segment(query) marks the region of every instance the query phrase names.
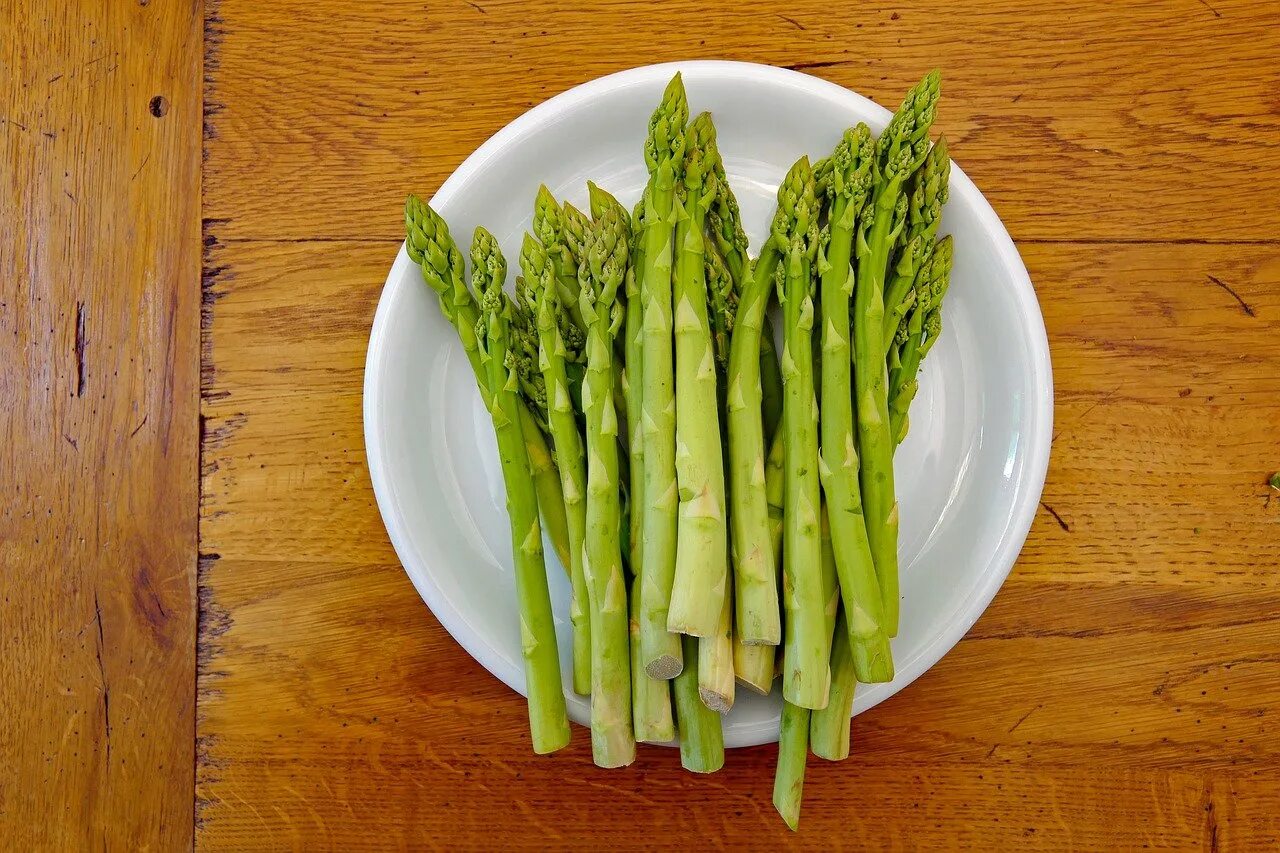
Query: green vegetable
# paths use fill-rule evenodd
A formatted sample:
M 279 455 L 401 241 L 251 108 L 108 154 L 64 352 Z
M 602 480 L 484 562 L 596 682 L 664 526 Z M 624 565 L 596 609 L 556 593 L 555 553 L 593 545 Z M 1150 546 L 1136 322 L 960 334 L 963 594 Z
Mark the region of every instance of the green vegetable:
M 715 196 L 713 170 L 708 168 L 707 150 L 714 142 L 709 118 L 703 113 L 690 124 L 686 137 L 688 142 L 682 187 L 683 205 L 676 227 L 678 258 L 674 288 L 676 466 L 679 500 L 676 564 L 667 625 L 668 630 L 701 637 L 718 636 L 722 613 L 726 606 L 728 571 L 726 506 L 717 394 L 717 372 L 707 304 L 704 230 L 707 210 Z M 732 671 L 725 680 L 732 691 Z M 731 663 L 731 656 L 717 657 Z
M 885 626 L 890 637 L 897 634 L 899 606 L 897 551 L 898 516 L 892 462 L 894 444 L 889 423 L 886 355 L 884 289 L 889 255 L 903 229 L 907 206 L 903 184 L 923 161 L 928 151 L 928 131 L 934 116 L 939 89 L 939 74 L 934 70 L 912 89 L 876 144 L 871 200 L 860 223 L 856 249 L 857 267 L 853 322 L 854 371 L 861 487 L 865 521 L 884 604 Z
M 540 185 L 536 195 L 532 227 L 534 234 L 541 243 L 552 265 L 560 303 L 568 310 L 575 324 L 585 337 L 586 326 L 580 310 L 577 274 L 579 255 L 577 248 L 581 243 L 581 236 L 576 231 L 566 232 L 566 211 L 555 199 L 545 185 Z M 576 218 L 569 225 L 577 225 Z
M 778 207 L 771 232 L 740 293 L 729 353 L 726 402 L 729 442 L 729 479 L 730 523 L 735 559 L 735 591 L 738 635 L 743 643 L 777 645 L 781 637 L 775 549 L 771 543 L 769 505 L 763 487 L 765 483 L 765 418 L 762 408 L 762 333 L 766 326 L 766 314 L 782 245 L 788 245 L 788 232 L 806 183 L 812 180 L 806 160 L 792 167 L 778 190 Z
M 797 830 L 803 793 L 804 776 L 807 760 L 810 723 L 810 710 L 785 702 L 782 711 L 773 794 L 773 804 L 790 829 Z
M 941 138 L 930 150 L 923 165 L 913 176 L 909 200 L 907 223 L 904 233 L 907 242 L 886 288 L 884 333 L 888 342 L 897 331 L 903 318 L 914 303 L 914 284 L 916 273 L 933 250 L 944 204 L 948 200 L 950 161 L 945 138 Z
M 784 547 L 784 696 L 789 703 L 810 709 L 825 707 L 828 689 L 828 654 L 824 627 L 820 556 L 820 494 L 818 464 L 818 415 L 813 364 L 812 332 L 814 323 L 813 268 L 818 246 L 817 205 L 808 158 L 802 158 L 799 165 L 803 181 L 785 237 L 787 248 L 775 276 L 784 315 L 784 345 L 781 363 L 784 390 L 783 429 L 785 454 Z
M 488 378 L 488 403 L 494 426 L 507 495 L 507 508 L 511 530 L 530 724 L 534 751 L 543 755 L 568 745 L 570 734 L 561 679 L 554 624 L 544 564 L 536 496 L 518 410 L 517 381 L 508 352 L 508 328 L 513 306 L 502 290 L 507 266 L 495 239 L 482 228 L 477 228 L 471 249 L 473 287 L 479 295 L 483 321 L 477 325 L 479 354 Z
M 863 124 L 847 131 L 829 159 L 833 167 L 828 182 L 829 209 L 828 214 L 829 241 L 820 262 L 822 319 L 821 420 L 822 451 L 820 469 L 848 627 L 859 664 L 857 677 L 864 682 L 887 682 L 893 679 L 893 662 L 888 636 L 885 630 L 882 599 L 866 527 L 858 480 L 859 464 L 854 432 L 852 363 L 849 304 L 854 288 L 851 255 L 855 225 L 870 187 L 873 152 L 870 130 Z
M 634 736 L 637 741 L 656 743 L 666 743 L 676 739 L 676 734 L 671 697 L 672 683 L 668 680 L 653 678 L 646 673 L 640 658 L 639 627 L 640 589 L 641 578 L 636 574 L 631 581 L 630 612 L 630 651 L 632 694 L 632 712 Z
M 812 712 L 810 723 L 810 745 L 814 754 L 828 760 L 842 760 L 848 757 L 850 749 L 850 721 L 856 684 L 855 664 L 844 614 L 842 609 L 838 615 L 833 635 L 831 658 L 831 688 L 827 708 Z
M 623 324 L 624 308 L 616 299 L 629 263 L 629 230 L 616 209 L 609 209 L 592 225 L 579 267 L 579 304 L 587 329 L 587 368 L 581 397 L 586 418 L 587 487 L 584 573 L 590 599 L 592 655 L 592 742 L 595 764 L 606 768 L 631 764 L 636 753 L 632 726 L 628 605 L 621 550 L 620 476 L 618 458 L 618 424 L 612 384 L 613 340 Z
M 675 456 L 675 405 L 672 302 L 673 235 L 676 221 L 675 186 L 683 167 L 688 108 L 682 80 L 678 74 L 671 81 L 651 119 L 644 154 L 651 178 L 645 192 L 643 268 L 640 285 L 643 337 L 642 370 L 644 499 L 641 525 L 644 542 L 640 623 L 641 657 L 650 676 L 669 679 L 681 671 L 682 647 L 678 636 L 667 629 L 676 558 L 678 497 Z
M 410 258 L 421 267 L 425 281 L 439 296 L 442 313 L 457 332 L 484 398 L 488 398 L 488 376 L 481 362 L 476 331 L 479 314 L 478 305 L 466 285 L 463 258 L 442 217 L 416 196 L 410 195 L 405 204 L 406 246 Z M 522 400 L 516 403 L 530 467 L 532 471 L 543 528 L 547 531 L 563 567 L 568 571 L 571 564 L 567 518 L 560 478 L 540 427 Z
M 591 688 L 591 629 L 588 607 L 589 597 L 583 567 L 583 550 L 586 526 L 586 464 L 582 438 L 570 393 L 567 362 L 581 360 L 582 352 L 569 350 L 561 331 L 565 316 L 551 264 L 541 244 L 526 234 L 520 258 L 524 288 L 518 289 L 518 294 L 527 293 L 534 306 L 538 340 L 538 360 L 546 391 L 548 424 L 555 448 L 566 510 L 570 548 L 569 570 L 571 583 L 570 616 L 573 638 L 573 679 L 575 692 L 589 695 Z
M 681 762 L 684 768 L 694 773 L 711 773 L 720 770 L 725 762 L 721 715 L 706 706 L 699 695 L 697 638 L 677 635 L 682 643 L 682 653 L 685 664 L 681 672 L 675 677 L 672 685 Z
M 895 446 L 904 439 L 908 429 L 908 409 L 918 389 L 918 372 L 920 364 L 941 333 L 941 303 L 948 286 L 953 257 L 953 241 L 949 235 L 938 242 L 932 253 L 924 261 L 916 277 L 914 306 L 899 328 L 897 339 L 898 365 L 891 370 L 889 378 L 890 426 Z

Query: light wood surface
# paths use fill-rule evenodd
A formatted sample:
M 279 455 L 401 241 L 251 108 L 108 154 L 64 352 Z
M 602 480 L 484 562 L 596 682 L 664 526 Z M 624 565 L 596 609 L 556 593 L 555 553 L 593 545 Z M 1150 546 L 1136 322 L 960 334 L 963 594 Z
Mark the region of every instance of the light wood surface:
M 201 12 L 197 2 L 16 2 L 0 3 L 0 488 L 0 850 L 181 850 L 192 843 L 199 351 Z
M 605 2 L 574 9 L 541 2 L 211 1 L 204 11 L 203 299 L 194 296 L 195 143 L 191 126 L 199 101 L 198 17 L 180 3 L 112 6 L 110 21 L 165 20 L 168 31 L 133 29 L 108 89 L 59 96 L 32 58 L 0 134 L 29 208 L 2 208 L 4 303 L 0 308 L 6 468 L 20 486 L 4 512 L 0 714 L 21 724 L 0 729 L 0 839 L 85 842 L 119 826 L 118 846 L 172 848 L 194 841 L 201 849 L 516 849 L 686 847 L 870 849 L 1270 849 L 1280 844 L 1280 590 L 1280 494 L 1265 482 L 1280 465 L 1280 253 L 1273 200 L 1280 185 L 1280 11 L 1240 0 L 888 5 L 644 3 Z M 569 750 L 547 759 L 529 753 L 521 700 L 460 650 L 417 597 L 387 540 L 369 485 L 359 417 L 364 353 L 378 292 L 399 243 L 404 193 L 430 194 L 473 148 L 533 104 L 594 76 L 641 64 L 696 56 L 752 60 L 803 69 L 890 104 L 929 66 L 945 72 L 939 129 L 1017 240 L 1045 312 L 1055 375 L 1055 442 L 1042 505 L 1014 573 L 969 636 L 916 684 L 854 721 L 854 757 L 839 765 L 810 759 L 800 833 L 788 834 L 770 805 L 774 747 L 734 751 L 721 774 L 685 775 L 672 752 L 650 747 L 628 771 L 594 769 L 583 729 Z M 76 301 L 88 304 L 90 411 L 68 396 Z M 75 187 L 79 208 L 58 208 L 59 174 L 98 144 L 95 127 L 107 128 L 96 176 Z M 147 627 L 139 565 L 154 566 L 169 642 Z M 63 239 L 71 221 L 109 241 L 111 263 L 85 268 L 86 249 Z M 82 127 L 71 139 L 31 118 L 56 106 Z M 195 324 L 202 321 L 199 453 L 193 409 Z M 99 589 L 106 665 L 99 670 L 92 590 Z M 100 712 L 110 675 L 112 778 Z M 50 545 L 34 515 L 52 507 L 61 539 Z M 60 134 L 47 153 L 12 124 Z M 76 31 L 69 67 L 97 56 Z M 196 697 L 195 798 L 191 800 L 191 696 Z M 162 399 L 171 401 L 167 445 L 156 430 Z M 163 120 L 144 109 L 158 91 L 171 102 Z M 200 472 L 198 569 L 194 532 L 196 463 Z M 141 141 L 165 146 L 130 184 L 146 153 Z M 84 197 L 112 203 L 89 220 Z M 50 289 L 34 309 L 32 280 Z M 67 816 L 32 828 L 38 814 Z

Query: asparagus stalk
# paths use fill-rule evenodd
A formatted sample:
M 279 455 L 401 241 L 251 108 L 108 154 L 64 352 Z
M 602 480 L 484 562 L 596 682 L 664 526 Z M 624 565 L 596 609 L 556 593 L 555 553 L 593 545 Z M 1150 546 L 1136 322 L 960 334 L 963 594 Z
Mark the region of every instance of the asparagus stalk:
M 669 679 L 680 672 L 682 665 L 682 643 L 667 627 L 676 560 L 678 495 L 675 462 L 675 415 L 672 300 L 673 236 L 677 208 L 674 203 L 675 185 L 683 164 L 688 107 L 682 81 L 678 73 L 671 81 L 651 119 L 644 155 L 651 176 L 645 194 L 644 265 L 640 282 L 643 337 L 642 358 L 642 402 L 644 493 L 641 528 L 644 541 L 640 625 L 641 655 L 650 676 Z
M 773 804 L 790 829 L 797 830 L 802 799 L 805 769 L 807 761 L 810 720 L 810 710 L 784 701 L 782 710 L 777 761 L 773 794 Z
M 592 742 L 595 764 L 604 767 L 626 766 L 635 759 L 635 744 L 632 723 L 628 609 L 620 541 L 621 512 L 619 503 L 618 426 L 612 383 L 613 339 L 622 326 L 624 309 L 615 297 L 624 279 L 629 258 L 629 234 L 626 224 L 612 208 L 593 224 L 579 267 L 579 304 L 587 329 L 587 366 L 582 395 L 586 424 L 587 478 L 586 534 L 584 569 L 591 611 L 592 669 Z
M 812 713 L 810 723 L 810 743 L 813 754 L 828 760 L 842 760 L 848 757 L 850 749 L 850 721 L 856 684 L 855 663 L 850 641 L 850 633 L 845 622 L 845 613 L 841 607 L 834 629 L 831 657 L 831 689 L 827 707 Z
M 953 260 L 952 238 L 948 236 L 939 241 L 931 256 L 923 263 L 915 282 L 915 306 L 900 327 L 900 366 L 891 372 L 889 383 L 890 403 L 890 428 L 895 446 L 904 439 L 908 428 L 908 409 L 918 389 L 918 366 L 941 333 L 941 303 L 947 289 Z
M 708 165 L 708 150 L 713 150 L 714 138 L 708 114 L 701 114 L 691 123 L 686 134 L 687 150 L 682 187 L 683 203 L 676 229 L 678 259 L 674 287 L 676 466 L 679 500 L 676 563 L 667 624 L 667 630 L 702 637 L 717 636 L 726 597 L 728 574 L 726 505 L 718 409 L 716 367 L 707 303 L 704 231 L 707 211 L 715 195 L 713 172 Z M 716 660 L 732 661 L 729 656 L 716 656 Z M 726 680 L 732 690 L 732 672 Z
M 411 259 L 421 267 L 425 281 L 439 296 L 442 313 L 455 328 L 474 373 L 483 398 L 489 399 L 489 379 L 481 360 L 476 330 L 480 310 L 465 282 L 462 256 L 442 217 L 416 196 L 409 195 L 405 205 L 406 247 Z M 571 564 L 567 517 L 560 478 L 540 427 L 523 400 L 517 400 L 517 414 L 532 474 L 542 523 L 564 568 L 567 572 Z
M 735 699 L 735 644 L 732 632 L 733 617 L 732 608 L 732 590 L 727 588 L 721 598 L 721 609 L 716 633 L 698 639 L 699 694 L 702 701 L 711 709 L 720 713 L 726 713 L 732 709 Z M 757 648 L 772 651 L 771 647 L 755 646 Z
M 761 405 L 763 420 L 763 435 L 768 442 L 776 435 L 781 421 L 783 402 L 783 391 L 780 364 L 776 348 L 774 325 L 771 318 L 766 315 L 762 329 L 760 357 Z
M 789 224 L 793 220 L 806 183 L 812 181 L 806 160 L 794 165 L 778 190 L 778 208 L 771 232 L 742 289 L 730 343 L 727 407 L 730 461 L 729 470 L 730 523 L 735 557 L 735 591 L 738 635 L 744 643 L 777 645 L 781 639 L 775 548 L 771 544 L 769 508 L 765 495 L 765 439 L 761 376 L 762 331 L 766 326 L 766 313 L 781 250 L 787 244 Z
M 526 234 L 520 259 L 525 285 L 534 302 L 538 339 L 538 359 L 547 393 L 548 422 L 556 453 L 567 515 L 570 550 L 570 578 L 571 582 L 570 617 L 573 639 L 573 676 L 575 693 L 589 694 L 591 689 L 591 629 L 588 607 L 589 598 L 583 566 L 586 519 L 586 464 L 581 435 L 570 394 L 566 362 L 581 359 L 581 353 L 570 351 L 561 332 L 564 312 L 552 265 L 542 246 Z
M 568 310 L 575 324 L 585 336 L 586 326 L 579 306 L 578 263 L 581 238 L 575 231 L 566 231 L 566 210 L 558 203 L 545 185 L 540 185 L 536 195 L 532 225 L 534 234 L 542 244 L 551 262 L 560 303 Z
M 631 642 L 630 651 L 632 691 L 632 709 L 634 736 L 637 741 L 653 743 L 668 743 L 676 738 L 676 734 L 671 697 L 671 680 L 655 679 L 646 673 L 640 660 L 639 625 L 640 593 L 641 576 L 637 574 L 632 580 L 629 604 L 631 617 L 629 625 Z
M 850 342 L 849 302 L 854 290 L 851 257 L 855 225 L 870 187 L 873 150 L 870 130 L 861 124 L 846 132 L 830 158 L 832 169 L 828 184 L 830 238 L 820 265 L 822 318 L 821 417 L 822 449 L 820 468 L 835 557 L 850 637 L 859 664 L 857 677 L 864 682 L 887 682 L 893 679 L 892 653 L 884 626 L 883 603 L 865 523 L 858 479 L 859 463 L 854 434 L 852 358 Z
M 853 323 L 854 373 L 858 431 L 859 470 L 865 520 L 882 596 L 887 634 L 897 635 L 899 603 L 897 553 L 898 514 L 892 466 L 893 444 L 889 419 L 884 316 L 885 276 L 890 251 L 897 240 L 907 211 L 902 184 L 922 162 L 928 150 L 927 134 L 934 116 L 939 88 L 939 74 L 934 70 L 912 89 L 876 144 L 872 195 L 856 239 L 857 272 Z
M 914 174 L 909 200 L 907 224 L 904 233 L 907 239 L 906 249 L 902 252 L 886 288 L 885 303 L 886 313 L 884 331 L 886 343 L 891 340 L 914 301 L 914 285 L 916 274 L 927 257 L 932 253 L 941 219 L 942 208 L 948 199 L 950 162 L 946 140 L 943 136 L 929 151 L 922 167 Z
M 692 772 L 711 773 L 720 770 L 724 763 L 723 729 L 721 715 L 704 705 L 699 693 L 697 637 L 676 635 L 682 643 L 684 666 L 673 682 L 674 703 L 682 767 Z
M 644 203 L 643 197 L 633 210 L 632 221 L 631 261 L 626 278 L 627 308 L 624 331 L 625 384 L 627 396 L 628 430 L 631 438 L 629 449 L 630 459 L 629 472 L 630 510 L 629 516 L 630 534 L 630 565 L 636 576 L 640 577 L 643 561 L 643 539 L 642 528 L 644 497 L 643 439 L 642 414 L 643 384 L 642 373 L 643 351 L 643 332 L 639 277 L 643 265 Z M 639 619 L 638 606 L 634 618 Z
M 841 602 L 835 551 L 829 522 L 828 509 L 825 505 L 821 513 L 820 542 L 821 555 L 820 570 L 823 622 L 826 635 L 826 652 L 829 659 L 831 650 L 832 636 L 839 607 Z
M 642 409 L 642 382 L 641 375 L 643 334 L 638 275 L 643 263 L 643 218 L 644 202 L 643 197 L 632 213 L 631 260 L 625 280 L 627 303 L 624 330 L 625 383 L 629 432 L 631 436 L 629 476 L 630 488 L 630 565 L 634 573 L 629 604 L 631 612 L 630 626 L 633 727 L 637 741 L 665 743 L 676 739 L 669 681 L 651 677 L 645 670 L 642 659 L 640 638 L 641 568 L 643 563 L 642 508 L 644 502 L 643 479 L 643 433 L 640 420 Z
M 785 451 L 784 548 L 784 696 L 789 703 L 811 709 L 825 706 L 827 699 L 828 661 L 824 627 L 820 564 L 820 494 L 818 477 L 817 404 L 815 399 L 812 342 L 814 316 L 812 271 L 818 240 L 813 180 L 807 158 L 801 158 L 801 173 L 804 180 L 787 233 L 788 248 L 775 276 L 784 313 L 784 347 L 782 357 L 784 404 L 782 424 Z
M 502 290 L 507 266 L 495 239 L 481 227 L 476 229 L 471 249 L 473 285 L 481 300 L 482 320 L 475 329 L 484 334 L 477 342 L 488 379 L 489 401 L 507 493 L 507 508 L 511 529 L 530 723 L 534 752 L 544 754 L 558 750 L 569 743 L 570 734 L 561 679 L 554 624 L 544 564 L 536 496 L 518 412 L 517 384 L 508 350 L 508 329 L 513 306 Z
M 776 673 L 775 659 L 778 646 L 748 645 L 740 642 L 734 636 L 733 647 L 733 670 L 736 681 L 761 695 L 769 695 Z

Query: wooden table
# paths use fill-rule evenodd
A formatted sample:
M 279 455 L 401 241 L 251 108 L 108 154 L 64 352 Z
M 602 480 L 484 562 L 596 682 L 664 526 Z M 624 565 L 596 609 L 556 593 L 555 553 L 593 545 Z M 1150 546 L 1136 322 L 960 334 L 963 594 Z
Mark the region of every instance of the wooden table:
M 545 2 L 127 1 L 14 0 L 0 11 L 0 439 L 0 846 L 5 849 L 464 848 L 771 846 L 1024 849 L 1263 848 L 1280 844 L 1280 495 L 1266 481 L 1280 465 L 1280 166 L 1280 18 L 1274 5 L 1228 0 L 1099 2 L 882 5 L 740 2 L 720 13 L 705 3 L 600 3 L 576 12 Z M 474 146 L 532 105 L 574 84 L 635 64 L 691 57 L 747 59 L 810 71 L 890 104 L 928 66 L 945 69 L 940 131 L 1007 223 L 1034 279 L 1050 335 L 1057 393 L 1055 446 L 1041 509 L 1013 575 L 966 640 L 913 686 L 855 721 L 855 757 L 839 766 L 811 760 L 800 834 L 788 834 L 769 806 L 773 747 L 735 751 L 722 774 L 694 779 L 664 749 L 646 749 L 628 772 L 595 770 L 584 737 L 552 760 L 528 753 L 521 700 L 472 661 L 435 622 L 402 572 L 379 519 L 365 466 L 360 414 L 363 356 L 376 298 L 401 236 L 400 205 L 407 190 L 429 195 Z

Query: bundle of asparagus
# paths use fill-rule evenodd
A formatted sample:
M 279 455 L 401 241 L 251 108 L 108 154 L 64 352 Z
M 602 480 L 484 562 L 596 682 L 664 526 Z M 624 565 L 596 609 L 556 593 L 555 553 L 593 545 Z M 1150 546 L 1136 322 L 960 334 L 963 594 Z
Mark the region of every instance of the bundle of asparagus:
M 856 684 L 890 681 L 899 610 L 894 452 L 906 434 L 920 364 L 938 338 L 953 253 L 951 237 L 938 237 L 950 166 L 945 140 L 927 140 L 940 90 L 935 71 L 913 88 L 878 139 L 862 124 L 847 130 L 827 158 L 798 160 L 783 179 L 770 232 L 753 261 L 708 112 L 690 117 L 683 81 L 673 77 L 651 119 L 643 149 L 650 179 L 633 211 L 597 185 L 589 183 L 590 215 L 540 189 L 521 251 L 514 298 L 503 291 L 507 266 L 495 239 L 481 227 L 474 232 L 470 288 L 460 252 L 437 212 L 411 195 L 406 206 L 407 247 L 463 344 L 492 419 L 507 490 L 533 747 L 540 754 L 562 748 L 570 739 L 541 543 L 545 530 L 570 578 L 574 692 L 590 695 L 593 757 L 602 768 L 628 765 L 639 742 L 679 742 L 683 767 L 713 773 L 725 762 L 721 715 L 734 707 L 735 681 L 764 694 L 781 675 L 783 706 L 773 803 L 793 830 L 798 822 L 807 753 L 837 761 L 849 755 L 851 710 Z M 769 314 L 775 295 L 783 324 L 779 357 Z

